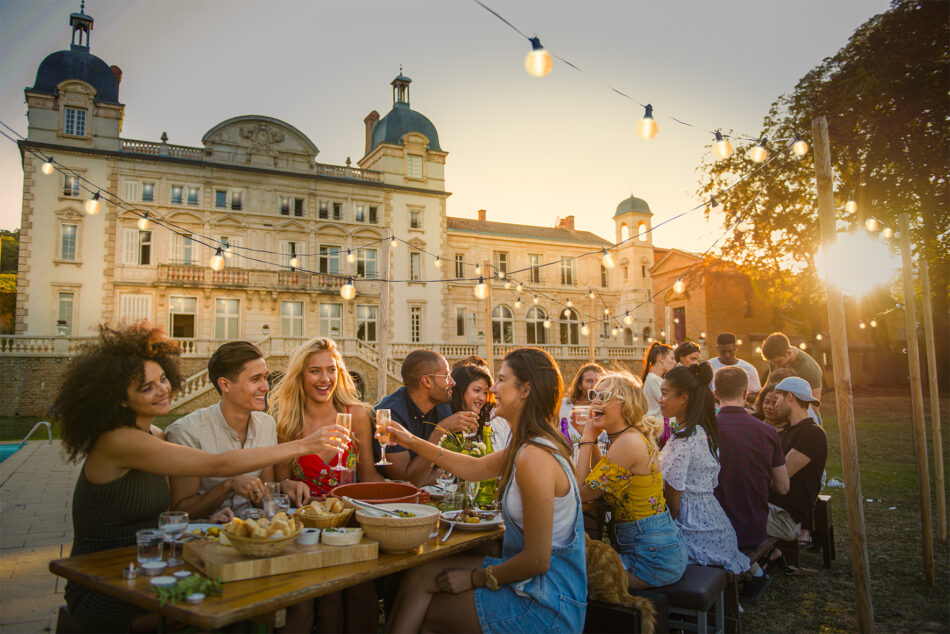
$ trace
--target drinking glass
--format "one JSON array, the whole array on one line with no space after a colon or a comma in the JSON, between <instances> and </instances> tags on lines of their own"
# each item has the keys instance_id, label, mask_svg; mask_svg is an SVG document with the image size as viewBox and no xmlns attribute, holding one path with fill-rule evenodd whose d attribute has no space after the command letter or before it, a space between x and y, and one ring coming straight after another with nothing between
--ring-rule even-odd
<instances>
[{"instance_id":1,"label":"drinking glass","mask_svg":"<svg viewBox=\"0 0 950 634\"><path fill-rule=\"evenodd\" d=\"M472 432L467 429L462 431L464 438L468 439L475 438L478 432L478 426ZM478 415L480 412L475 411L474 414Z\"/></svg>"},{"instance_id":2,"label":"drinking glass","mask_svg":"<svg viewBox=\"0 0 950 634\"><path fill-rule=\"evenodd\" d=\"M478 494L480 486L480 481L465 481L464 490L468 508L474 507L474 501Z\"/></svg>"},{"instance_id":3,"label":"drinking glass","mask_svg":"<svg viewBox=\"0 0 950 634\"><path fill-rule=\"evenodd\" d=\"M268 519L273 518L279 511L279 500L277 496L273 496L269 497L266 497L263 502L263 509L264 513Z\"/></svg>"},{"instance_id":4,"label":"drinking glass","mask_svg":"<svg viewBox=\"0 0 950 634\"><path fill-rule=\"evenodd\" d=\"M436 473L436 479L442 491L443 495L448 493L448 486L454 481L455 477L451 472L443 468L437 468Z\"/></svg>"},{"instance_id":5,"label":"drinking glass","mask_svg":"<svg viewBox=\"0 0 950 634\"><path fill-rule=\"evenodd\" d=\"M177 554L178 538L187 528L189 521L188 513L181 511L168 511L160 514L158 523L160 529L170 544L170 553L167 562L168 566L178 566L184 564L184 560L178 558Z\"/></svg>"},{"instance_id":6,"label":"drinking glass","mask_svg":"<svg viewBox=\"0 0 950 634\"><path fill-rule=\"evenodd\" d=\"M264 510L258 508L252 507L248 507L241 512L241 519L247 520L250 519L258 520L264 518L265 514Z\"/></svg>"},{"instance_id":7,"label":"drinking glass","mask_svg":"<svg viewBox=\"0 0 950 634\"><path fill-rule=\"evenodd\" d=\"M386 455L387 445L391 436L389 425L391 421L391 410L387 409L378 409L376 412L376 437L380 444L381 454L381 459L374 465L383 466L393 464L387 460Z\"/></svg>"},{"instance_id":8,"label":"drinking glass","mask_svg":"<svg viewBox=\"0 0 950 634\"><path fill-rule=\"evenodd\" d=\"M348 435L352 428L352 415L348 413L338 413L336 419L336 424L346 429ZM337 464L332 467L332 470L339 471L348 471L348 466L344 464L346 451L342 451L338 452L338 459Z\"/></svg>"},{"instance_id":9,"label":"drinking glass","mask_svg":"<svg viewBox=\"0 0 950 634\"><path fill-rule=\"evenodd\" d=\"M281 486L279 482L266 482L265 485L265 497L270 497L282 494Z\"/></svg>"},{"instance_id":10,"label":"drinking glass","mask_svg":"<svg viewBox=\"0 0 950 634\"><path fill-rule=\"evenodd\" d=\"M447 491L443 496L440 506L440 509L443 513L448 512L461 510L463 506L464 498L462 491Z\"/></svg>"},{"instance_id":11,"label":"drinking glass","mask_svg":"<svg viewBox=\"0 0 950 634\"><path fill-rule=\"evenodd\" d=\"M291 507L290 499L288 495L284 494L279 495L273 497L277 502L277 512L283 512L289 515L289 511Z\"/></svg>"},{"instance_id":12,"label":"drinking glass","mask_svg":"<svg viewBox=\"0 0 950 634\"><path fill-rule=\"evenodd\" d=\"M162 531L155 529L143 529L136 531L137 553L137 559L140 564L162 560L164 539L165 537Z\"/></svg>"},{"instance_id":13,"label":"drinking glass","mask_svg":"<svg viewBox=\"0 0 950 634\"><path fill-rule=\"evenodd\" d=\"M579 406L574 406L573 410L575 414L574 418L576 423L580 426L586 425L586 424L591 418L592 413L590 406L585 406L581 405Z\"/></svg>"}]
</instances>

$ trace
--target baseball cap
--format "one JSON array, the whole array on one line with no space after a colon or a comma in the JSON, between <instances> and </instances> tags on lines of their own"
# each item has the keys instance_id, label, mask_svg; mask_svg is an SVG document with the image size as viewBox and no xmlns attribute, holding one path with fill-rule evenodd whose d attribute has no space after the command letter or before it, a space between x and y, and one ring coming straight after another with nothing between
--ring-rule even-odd
<instances>
[{"instance_id":1,"label":"baseball cap","mask_svg":"<svg viewBox=\"0 0 950 634\"><path fill-rule=\"evenodd\" d=\"M775 387L774 390L793 394L799 399L806 402L812 403L817 406L821 406L819 400L813 397L811 387L807 381L799 377L787 377L779 382Z\"/></svg>"}]
</instances>

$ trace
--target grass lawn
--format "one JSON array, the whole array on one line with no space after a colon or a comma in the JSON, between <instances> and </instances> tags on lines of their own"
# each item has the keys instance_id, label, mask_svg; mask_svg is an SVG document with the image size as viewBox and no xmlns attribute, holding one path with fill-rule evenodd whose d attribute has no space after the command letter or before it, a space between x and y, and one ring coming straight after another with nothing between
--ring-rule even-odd
<instances>
[{"instance_id":1,"label":"grass lawn","mask_svg":"<svg viewBox=\"0 0 950 634\"><path fill-rule=\"evenodd\" d=\"M873 603L876 630L880 632L948 632L950 628L950 549L937 540L935 483L931 482L936 581L933 586L927 586L923 579L921 528L909 393L859 390L854 400ZM801 552L800 565L821 571L815 576L791 577L776 571L771 585L760 602L744 606L743 627L746 632L849 632L857 630L856 612L844 492L843 488L826 488L824 492L832 496L837 558L828 571L822 568L821 554ZM829 442L828 477L842 479L840 441L834 405L828 394L822 409ZM947 446L949 439L950 399L941 399L941 410L945 465L950 466ZM933 445L928 416L927 437L930 469L933 474Z\"/></svg>"}]
</instances>

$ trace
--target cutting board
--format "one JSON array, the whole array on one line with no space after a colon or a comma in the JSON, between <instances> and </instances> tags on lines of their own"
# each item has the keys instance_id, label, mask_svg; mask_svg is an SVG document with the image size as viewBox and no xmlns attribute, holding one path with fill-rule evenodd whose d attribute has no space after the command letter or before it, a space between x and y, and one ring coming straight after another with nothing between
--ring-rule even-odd
<instances>
[{"instance_id":1,"label":"cutting board","mask_svg":"<svg viewBox=\"0 0 950 634\"><path fill-rule=\"evenodd\" d=\"M204 540L197 540L186 542L184 548L184 557L186 561L197 568L207 576L220 578L222 582L227 582L274 575L369 560L378 558L378 542L364 537L360 543L348 546L328 546L321 543L313 546L304 546L294 543L279 555L261 558L252 558L240 553L232 547Z\"/></svg>"}]
</instances>

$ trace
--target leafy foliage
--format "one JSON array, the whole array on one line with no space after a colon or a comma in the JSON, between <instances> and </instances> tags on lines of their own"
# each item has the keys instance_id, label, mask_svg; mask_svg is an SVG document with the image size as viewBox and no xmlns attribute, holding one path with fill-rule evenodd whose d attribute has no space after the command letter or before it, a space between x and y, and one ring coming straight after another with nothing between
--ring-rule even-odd
<instances>
[{"instance_id":1,"label":"leafy foliage","mask_svg":"<svg viewBox=\"0 0 950 634\"><path fill-rule=\"evenodd\" d=\"M19 228L13 232L4 230L0 230L0 273L7 274L16 274L18 269Z\"/></svg>"}]
</instances>

